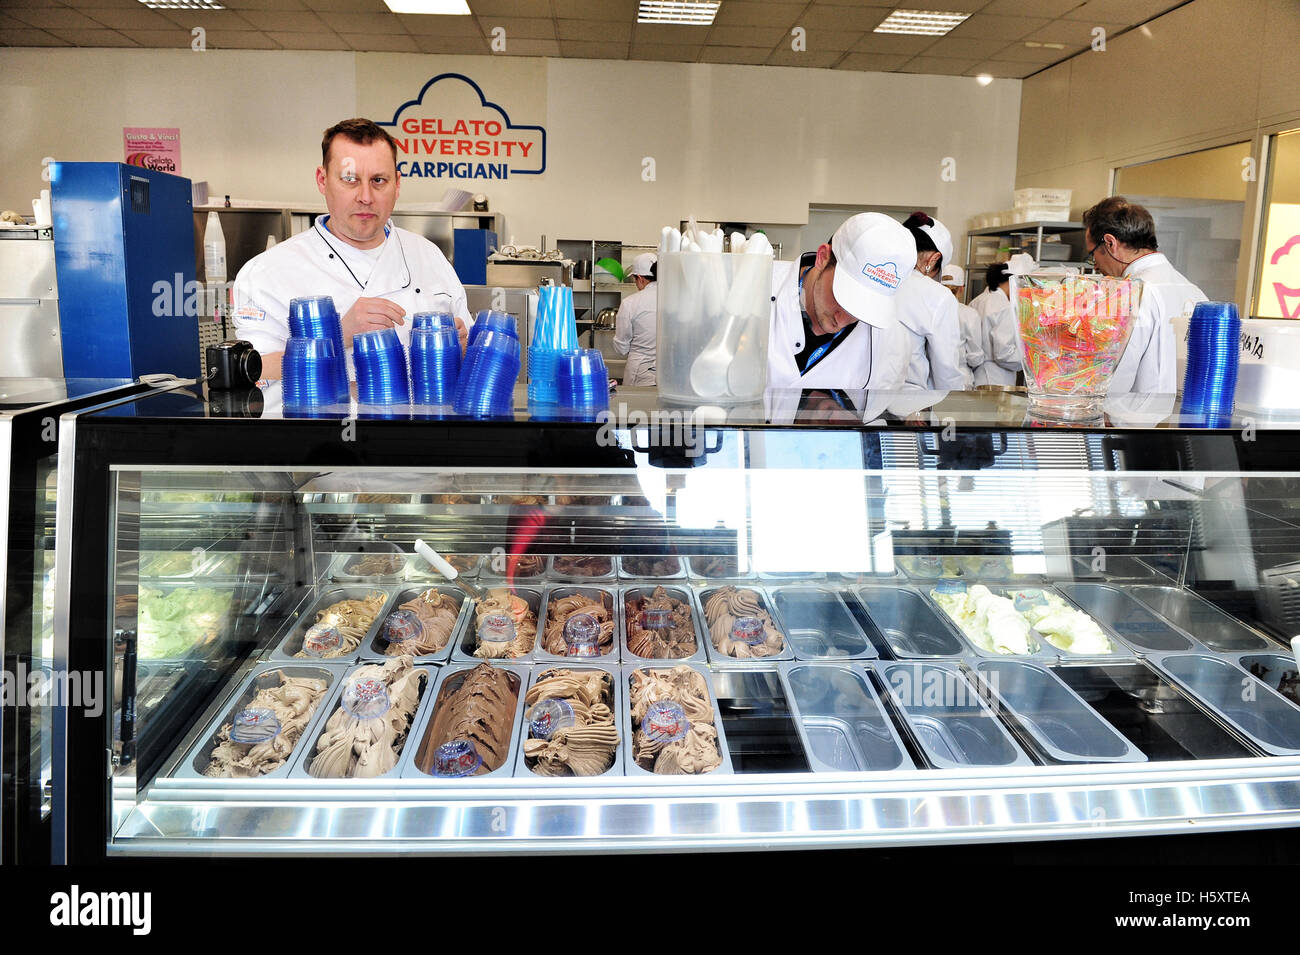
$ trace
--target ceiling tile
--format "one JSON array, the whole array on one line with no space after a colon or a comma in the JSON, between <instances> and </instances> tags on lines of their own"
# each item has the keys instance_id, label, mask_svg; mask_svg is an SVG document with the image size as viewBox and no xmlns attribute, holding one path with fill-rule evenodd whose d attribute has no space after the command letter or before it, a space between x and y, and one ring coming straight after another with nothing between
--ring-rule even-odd
<instances>
[{"instance_id":1,"label":"ceiling tile","mask_svg":"<svg viewBox=\"0 0 1300 955\"><path fill-rule=\"evenodd\" d=\"M763 64L772 51L770 47L717 47L705 46L700 55L700 62L740 64Z\"/></svg>"},{"instance_id":2,"label":"ceiling tile","mask_svg":"<svg viewBox=\"0 0 1300 955\"><path fill-rule=\"evenodd\" d=\"M302 0L303 4L310 9L318 11L328 11L346 13L387 13L391 12L383 0ZM455 18L466 20L473 18L462 16Z\"/></svg>"},{"instance_id":3,"label":"ceiling tile","mask_svg":"<svg viewBox=\"0 0 1300 955\"><path fill-rule=\"evenodd\" d=\"M457 37L430 35L420 35L415 37L416 42L421 52L435 54L480 55L489 53L488 44L483 37Z\"/></svg>"},{"instance_id":4,"label":"ceiling tile","mask_svg":"<svg viewBox=\"0 0 1300 955\"><path fill-rule=\"evenodd\" d=\"M1092 31L1096 26L1104 29L1107 38L1111 38L1130 27L1115 23L1093 23L1089 21L1057 20L1019 39L1025 41L1052 42L1063 43L1072 50L1077 50L1091 45L1093 37Z\"/></svg>"},{"instance_id":5,"label":"ceiling tile","mask_svg":"<svg viewBox=\"0 0 1300 955\"><path fill-rule=\"evenodd\" d=\"M1006 41L1002 39L969 38L948 36L941 38L924 52L928 56L953 57L959 58L970 57L983 59L991 56L1006 46Z\"/></svg>"},{"instance_id":6,"label":"ceiling tile","mask_svg":"<svg viewBox=\"0 0 1300 955\"><path fill-rule=\"evenodd\" d=\"M159 11L175 24L189 30L196 26L201 26L210 33L214 30L227 32L236 31L251 31L257 29L238 12L230 10L214 11L184 10Z\"/></svg>"},{"instance_id":7,"label":"ceiling tile","mask_svg":"<svg viewBox=\"0 0 1300 955\"><path fill-rule=\"evenodd\" d=\"M1023 17L1028 16L1046 18L1056 18L1079 6L1084 0L993 0L980 10L981 14Z\"/></svg>"},{"instance_id":8,"label":"ceiling tile","mask_svg":"<svg viewBox=\"0 0 1300 955\"><path fill-rule=\"evenodd\" d=\"M87 8L86 12L93 20L103 26L115 29L124 29L169 30L175 26L169 19L161 14L137 4L138 9L94 8Z\"/></svg>"},{"instance_id":9,"label":"ceiling tile","mask_svg":"<svg viewBox=\"0 0 1300 955\"><path fill-rule=\"evenodd\" d=\"M933 74L938 75L962 75L969 69L977 64L980 60L970 58L960 59L925 56L920 56L912 59L900 68L900 72Z\"/></svg>"},{"instance_id":10,"label":"ceiling tile","mask_svg":"<svg viewBox=\"0 0 1300 955\"><path fill-rule=\"evenodd\" d=\"M906 55L917 55L933 44L937 38L929 36L892 35L867 32L853 48L854 52Z\"/></svg>"},{"instance_id":11,"label":"ceiling tile","mask_svg":"<svg viewBox=\"0 0 1300 955\"><path fill-rule=\"evenodd\" d=\"M830 7L816 3L812 8L798 18L797 22L810 30L816 28L843 30L869 31L875 28L892 12L885 8Z\"/></svg>"},{"instance_id":12,"label":"ceiling tile","mask_svg":"<svg viewBox=\"0 0 1300 955\"><path fill-rule=\"evenodd\" d=\"M923 3L917 0L915 8L909 4L902 8L909 9L924 9L929 11L966 13L971 14L981 9L987 4L988 0L927 0ZM901 3L894 6L902 6Z\"/></svg>"},{"instance_id":13,"label":"ceiling tile","mask_svg":"<svg viewBox=\"0 0 1300 955\"><path fill-rule=\"evenodd\" d=\"M637 60L659 60L677 62L696 62L703 47L703 43L687 44L633 43L629 52L629 58Z\"/></svg>"},{"instance_id":14,"label":"ceiling tile","mask_svg":"<svg viewBox=\"0 0 1300 955\"><path fill-rule=\"evenodd\" d=\"M1052 64L1067 58L1073 53L1069 50L1064 50L1041 47L1026 47L1022 40L1005 47L989 58L1005 61L1024 62L1032 62L1042 64Z\"/></svg>"},{"instance_id":15,"label":"ceiling tile","mask_svg":"<svg viewBox=\"0 0 1300 955\"><path fill-rule=\"evenodd\" d=\"M390 14L384 15L352 14L329 12L323 12L319 15L329 27L343 36L363 34L374 35L378 34L397 35L405 35L406 31L401 20L395 15Z\"/></svg>"},{"instance_id":16,"label":"ceiling tile","mask_svg":"<svg viewBox=\"0 0 1300 955\"><path fill-rule=\"evenodd\" d=\"M65 5L59 0L6 0L5 7L9 9L61 8Z\"/></svg>"},{"instance_id":17,"label":"ceiling tile","mask_svg":"<svg viewBox=\"0 0 1300 955\"><path fill-rule=\"evenodd\" d=\"M700 26L645 24L635 24L633 35L634 42L640 43L673 44L678 45L683 44L704 43L711 28Z\"/></svg>"},{"instance_id":18,"label":"ceiling tile","mask_svg":"<svg viewBox=\"0 0 1300 955\"><path fill-rule=\"evenodd\" d=\"M792 39L791 34L780 27L714 27L708 33L706 43L711 46L748 47L765 47L769 50L782 41Z\"/></svg>"},{"instance_id":19,"label":"ceiling tile","mask_svg":"<svg viewBox=\"0 0 1300 955\"><path fill-rule=\"evenodd\" d=\"M860 31L835 31L823 29L809 30L805 38L805 50L810 53L818 51L835 51L840 52L852 49L866 35ZM784 43L779 46L789 52L790 43Z\"/></svg>"},{"instance_id":20,"label":"ceiling tile","mask_svg":"<svg viewBox=\"0 0 1300 955\"><path fill-rule=\"evenodd\" d=\"M0 30L0 45L16 47L55 47L72 46L69 42L44 31L31 28L10 30Z\"/></svg>"},{"instance_id":21,"label":"ceiling tile","mask_svg":"<svg viewBox=\"0 0 1300 955\"><path fill-rule=\"evenodd\" d=\"M998 78L1022 78L1042 68L1037 64L996 61L985 61L967 71L967 75L975 76L985 74Z\"/></svg>"},{"instance_id":22,"label":"ceiling tile","mask_svg":"<svg viewBox=\"0 0 1300 955\"><path fill-rule=\"evenodd\" d=\"M218 0L229 9L248 10L301 11L305 8L301 0Z\"/></svg>"},{"instance_id":23,"label":"ceiling tile","mask_svg":"<svg viewBox=\"0 0 1300 955\"><path fill-rule=\"evenodd\" d=\"M783 47L772 53L766 61L766 65L811 68L829 68L836 64L843 55L842 51L825 48L819 49L811 48L803 52L794 52L787 47Z\"/></svg>"},{"instance_id":24,"label":"ceiling tile","mask_svg":"<svg viewBox=\"0 0 1300 955\"><path fill-rule=\"evenodd\" d=\"M212 49L277 49L276 44L265 34L259 31L209 31L206 38L207 48Z\"/></svg>"},{"instance_id":25,"label":"ceiling tile","mask_svg":"<svg viewBox=\"0 0 1300 955\"><path fill-rule=\"evenodd\" d=\"M551 39L514 39L507 37L507 50L493 55L538 56L558 57L561 55L558 41Z\"/></svg>"},{"instance_id":26,"label":"ceiling tile","mask_svg":"<svg viewBox=\"0 0 1300 955\"><path fill-rule=\"evenodd\" d=\"M9 16L0 13L0 30L28 29L27 25ZM169 22L166 22L167 27L171 25Z\"/></svg>"},{"instance_id":27,"label":"ceiling tile","mask_svg":"<svg viewBox=\"0 0 1300 955\"><path fill-rule=\"evenodd\" d=\"M560 46L562 54L567 57L594 59L628 59L629 44L625 42L608 42L560 39Z\"/></svg>"},{"instance_id":28,"label":"ceiling tile","mask_svg":"<svg viewBox=\"0 0 1300 955\"><path fill-rule=\"evenodd\" d=\"M137 0L71 0L66 4L81 10L113 8L122 9L147 9ZM57 6L62 4L55 2L28 2L28 0L5 0L4 7L11 8L26 6Z\"/></svg>"},{"instance_id":29,"label":"ceiling tile","mask_svg":"<svg viewBox=\"0 0 1300 955\"><path fill-rule=\"evenodd\" d=\"M959 38L1000 39L1007 42L1023 38L1026 34L1052 23L1049 19L1036 17L988 16L981 13L970 18L954 29L944 38Z\"/></svg>"},{"instance_id":30,"label":"ceiling tile","mask_svg":"<svg viewBox=\"0 0 1300 955\"><path fill-rule=\"evenodd\" d=\"M798 18L808 5L806 3L750 2L743 0L726 0L719 8L713 24L716 27L750 27L761 26L790 28L798 23Z\"/></svg>"},{"instance_id":31,"label":"ceiling tile","mask_svg":"<svg viewBox=\"0 0 1300 955\"><path fill-rule=\"evenodd\" d=\"M894 55L870 53L849 53L836 65L836 69L845 69L859 71L888 72L898 69L912 57L904 55Z\"/></svg>"},{"instance_id":32,"label":"ceiling tile","mask_svg":"<svg viewBox=\"0 0 1300 955\"><path fill-rule=\"evenodd\" d=\"M468 0L471 11L478 16L514 17L525 18L550 18L552 13L550 0Z\"/></svg>"},{"instance_id":33,"label":"ceiling tile","mask_svg":"<svg viewBox=\"0 0 1300 955\"><path fill-rule=\"evenodd\" d=\"M256 11L250 10L243 14L244 18L259 29L266 31L304 33L333 32L316 13L308 11L289 12L285 11Z\"/></svg>"},{"instance_id":34,"label":"ceiling tile","mask_svg":"<svg viewBox=\"0 0 1300 955\"><path fill-rule=\"evenodd\" d=\"M554 20L548 19L539 19L478 17L480 29L487 35L491 35L492 31L499 27L505 30L507 42L513 39L556 39Z\"/></svg>"},{"instance_id":35,"label":"ceiling tile","mask_svg":"<svg viewBox=\"0 0 1300 955\"><path fill-rule=\"evenodd\" d=\"M1144 23L1180 4L1186 0L1089 0L1062 15L1069 19L1117 23L1132 25Z\"/></svg>"},{"instance_id":36,"label":"ceiling tile","mask_svg":"<svg viewBox=\"0 0 1300 955\"><path fill-rule=\"evenodd\" d=\"M408 33L417 36L482 37L483 33L475 17L448 16L396 15L398 20Z\"/></svg>"},{"instance_id":37,"label":"ceiling tile","mask_svg":"<svg viewBox=\"0 0 1300 955\"><path fill-rule=\"evenodd\" d=\"M342 38L348 43L351 48L358 51L375 52L420 52L414 38L406 34L394 35L360 33L362 34L341 34Z\"/></svg>"},{"instance_id":38,"label":"ceiling tile","mask_svg":"<svg viewBox=\"0 0 1300 955\"><path fill-rule=\"evenodd\" d=\"M56 29L49 31L59 38L64 39L77 46L86 48L99 47L137 47L136 43L124 35L113 30L101 29L74 29L68 30Z\"/></svg>"},{"instance_id":39,"label":"ceiling tile","mask_svg":"<svg viewBox=\"0 0 1300 955\"><path fill-rule=\"evenodd\" d=\"M271 32L267 35L280 46L285 49L294 50L350 50L349 44L336 34L331 32L291 33Z\"/></svg>"},{"instance_id":40,"label":"ceiling tile","mask_svg":"<svg viewBox=\"0 0 1300 955\"><path fill-rule=\"evenodd\" d=\"M173 26L169 29L127 30L121 31L141 46L153 49L181 49L190 48L193 38L191 32L181 27Z\"/></svg>"},{"instance_id":41,"label":"ceiling tile","mask_svg":"<svg viewBox=\"0 0 1300 955\"><path fill-rule=\"evenodd\" d=\"M553 0L554 15L558 18L569 19L585 19L614 20L629 23L635 22L639 5L638 0L600 0L596 3L591 0Z\"/></svg>"},{"instance_id":42,"label":"ceiling tile","mask_svg":"<svg viewBox=\"0 0 1300 955\"><path fill-rule=\"evenodd\" d=\"M41 29L76 30L89 30L102 29L102 26L82 13L68 8L11 8L8 14L28 26Z\"/></svg>"},{"instance_id":43,"label":"ceiling tile","mask_svg":"<svg viewBox=\"0 0 1300 955\"><path fill-rule=\"evenodd\" d=\"M570 20L558 20L556 27L558 38L562 40L627 43L632 36L632 24L607 21Z\"/></svg>"}]
</instances>

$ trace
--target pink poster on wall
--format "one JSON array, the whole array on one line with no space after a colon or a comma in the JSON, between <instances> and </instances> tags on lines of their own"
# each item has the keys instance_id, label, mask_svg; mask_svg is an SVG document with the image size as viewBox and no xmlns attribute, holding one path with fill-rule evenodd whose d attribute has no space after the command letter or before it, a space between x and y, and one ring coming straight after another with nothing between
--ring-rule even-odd
<instances>
[{"instance_id":1,"label":"pink poster on wall","mask_svg":"<svg viewBox=\"0 0 1300 955\"><path fill-rule=\"evenodd\" d=\"M181 175L180 142L180 128L159 128L123 127L125 160L127 164L169 173Z\"/></svg>"}]
</instances>

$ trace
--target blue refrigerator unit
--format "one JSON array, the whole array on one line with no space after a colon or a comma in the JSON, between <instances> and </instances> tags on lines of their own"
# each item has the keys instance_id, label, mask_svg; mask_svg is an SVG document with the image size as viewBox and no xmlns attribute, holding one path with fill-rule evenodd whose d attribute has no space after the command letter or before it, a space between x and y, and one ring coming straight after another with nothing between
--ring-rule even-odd
<instances>
[{"instance_id":1,"label":"blue refrigerator unit","mask_svg":"<svg viewBox=\"0 0 1300 955\"><path fill-rule=\"evenodd\" d=\"M52 210L64 375L68 377L136 379L145 374L167 373L188 378L201 377L197 316L202 301L197 283L190 180L181 177L118 163L59 162L51 164Z\"/></svg>"}]
</instances>

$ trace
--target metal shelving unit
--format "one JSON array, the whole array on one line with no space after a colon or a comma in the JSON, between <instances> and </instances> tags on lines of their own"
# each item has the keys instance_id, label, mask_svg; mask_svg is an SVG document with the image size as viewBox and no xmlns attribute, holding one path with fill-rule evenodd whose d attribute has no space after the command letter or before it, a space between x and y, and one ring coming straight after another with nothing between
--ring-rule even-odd
<instances>
[{"instance_id":1,"label":"metal shelving unit","mask_svg":"<svg viewBox=\"0 0 1300 955\"><path fill-rule=\"evenodd\" d=\"M966 302L983 290L982 268L990 263L975 263L975 246L980 238L1000 238L1033 233L1035 237L1033 247L1031 251L1036 262L1042 262L1041 253L1045 237L1084 231L1082 222L1035 221L1001 226L968 230L965 260L967 273ZM1085 267L1082 261L1069 260L1055 261L1046 264L1061 266Z\"/></svg>"}]
</instances>

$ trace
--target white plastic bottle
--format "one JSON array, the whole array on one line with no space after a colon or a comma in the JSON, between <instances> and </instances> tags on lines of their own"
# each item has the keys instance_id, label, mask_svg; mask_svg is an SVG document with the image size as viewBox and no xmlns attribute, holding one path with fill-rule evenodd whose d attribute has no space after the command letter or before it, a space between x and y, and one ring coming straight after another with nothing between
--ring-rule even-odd
<instances>
[{"instance_id":1,"label":"white plastic bottle","mask_svg":"<svg viewBox=\"0 0 1300 955\"><path fill-rule=\"evenodd\" d=\"M225 282L227 278L226 249L224 235L217 211L210 211L204 234L204 258L206 279L207 283L216 283Z\"/></svg>"}]
</instances>

